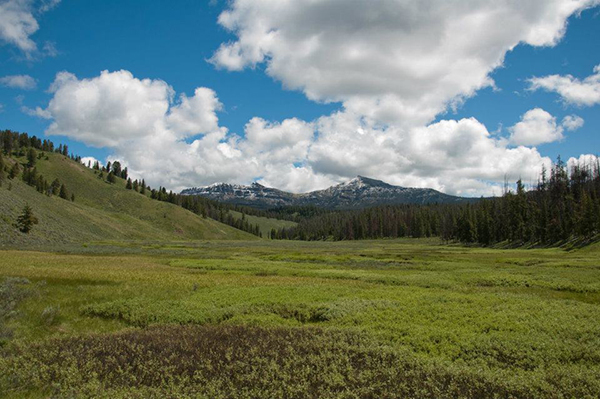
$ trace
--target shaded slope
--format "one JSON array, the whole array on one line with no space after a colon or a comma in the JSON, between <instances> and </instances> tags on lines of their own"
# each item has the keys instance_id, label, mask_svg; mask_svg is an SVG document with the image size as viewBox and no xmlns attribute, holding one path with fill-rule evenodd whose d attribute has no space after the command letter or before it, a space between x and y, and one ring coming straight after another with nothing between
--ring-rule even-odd
<instances>
[{"instance_id":1,"label":"shaded slope","mask_svg":"<svg viewBox=\"0 0 600 399\"><path fill-rule=\"evenodd\" d=\"M115 184L110 184L101 179L90 169L59 154L48 154L49 159L37 161L37 171L50 182L56 178L66 185L69 192L75 194L76 202L67 201L56 196L49 197L40 193L17 178L11 180L12 190L8 191L8 180L0 189L0 242L14 244L22 242L55 242L118 239L170 240L187 239L254 239L254 236L227 226L211 219L205 219L173 204L153 200L132 190L125 190L125 182L118 178ZM40 221L28 236L17 231L13 225L25 203L29 203Z\"/></svg>"}]
</instances>

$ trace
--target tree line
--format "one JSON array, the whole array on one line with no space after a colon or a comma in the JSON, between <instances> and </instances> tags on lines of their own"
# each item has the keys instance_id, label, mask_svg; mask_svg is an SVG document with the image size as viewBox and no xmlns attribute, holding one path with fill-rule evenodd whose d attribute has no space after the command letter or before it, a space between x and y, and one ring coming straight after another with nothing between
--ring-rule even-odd
<instances>
[{"instance_id":1,"label":"tree line","mask_svg":"<svg viewBox=\"0 0 600 399\"><path fill-rule=\"evenodd\" d=\"M504 242L552 245L572 239L590 240L600 232L600 166L598 160L591 164L574 164L569 168L559 157L549 172L543 169L536 186L530 190L526 190L521 180L517 181L515 191L507 190L502 197L482 199L474 203L450 204L380 206L362 210L342 211L333 211L303 220L295 227L271 231L271 237L279 239L314 240L346 240L409 237L440 237L445 240L488 245Z\"/></svg>"}]
</instances>

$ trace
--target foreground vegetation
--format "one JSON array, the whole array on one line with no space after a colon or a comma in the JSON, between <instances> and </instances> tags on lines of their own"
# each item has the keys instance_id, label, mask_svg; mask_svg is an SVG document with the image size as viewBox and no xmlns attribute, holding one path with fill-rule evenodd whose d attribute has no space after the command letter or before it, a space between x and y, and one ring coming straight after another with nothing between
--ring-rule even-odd
<instances>
[{"instance_id":1,"label":"foreground vegetation","mask_svg":"<svg viewBox=\"0 0 600 399\"><path fill-rule=\"evenodd\" d=\"M60 251L0 251L0 297L5 308L0 314L3 347L0 359L0 391L7 397L304 397L557 398L594 398L600 396L600 325L598 309L600 302L599 245L568 252L561 249L500 250L441 245L437 240L390 240L329 243L261 240L244 242L111 242L62 247Z\"/></svg>"}]
</instances>

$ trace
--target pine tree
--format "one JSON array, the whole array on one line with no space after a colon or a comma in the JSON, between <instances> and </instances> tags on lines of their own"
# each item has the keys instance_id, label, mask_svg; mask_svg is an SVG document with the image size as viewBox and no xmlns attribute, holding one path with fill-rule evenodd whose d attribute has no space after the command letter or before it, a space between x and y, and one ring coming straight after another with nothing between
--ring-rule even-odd
<instances>
[{"instance_id":1,"label":"pine tree","mask_svg":"<svg viewBox=\"0 0 600 399\"><path fill-rule=\"evenodd\" d=\"M140 191L141 194L145 194L146 190L146 184L144 179L142 179Z\"/></svg>"},{"instance_id":2,"label":"pine tree","mask_svg":"<svg viewBox=\"0 0 600 399\"><path fill-rule=\"evenodd\" d=\"M60 190L61 185L59 180L56 178L51 184L50 189L51 187L51 194L54 195L58 195Z\"/></svg>"},{"instance_id":3,"label":"pine tree","mask_svg":"<svg viewBox=\"0 0 600 399\"><path fill-rule=\"evenodd\" d=\"M60 187L59 197L63 199L67 199L68 197L67 190L65 184L62 184Z\"/></svg>"},{"instance_id":4,"label":"pine tree","mask_svg":"<svg viewBox=\"0 0 600 399\"><path fill-rule=\"evenodd\" d=\"M0 151L0 186L1 188L2 184L6 177L4 160L3 159L2 153Z\"/></svg>"},{"instance_id":5,"label":"pine tree","mask_svg":"<svg viewBox=\"0 0 600 399\"><path fill-rule=\"evenodd\" d=\"M116 181L115 175L111 172L109 173L108 173L107 177L107 181L110 183L115 183Z\"/></svg>"},{"instance_id":6,"label":"pine tree","mask_svg":"<svg viewBox=\"0 0 600 399\"><path fill-rule=\"evenodd\" d=\"M9 130L8 132L5 132L3 140L3 148L6 155L10 157L13 150L13 138L12 134Z\"/></svg>"},{"instance_id":7,"label":"pine tree","mask_svg":"<svg viewBox=\"0 0 600 399\"><path fill-rule=\"evenodd\" d=\"M121 165L119 161L114 161L112 167L112 171L114 175L120 177L122 172Z\"/></svg>"},{"instance_id":8,"label":"pine tree","mask_svg":"<svg viewBox=\"0 0 600 399\"><path fill-rule=\"evenodd\" d=\"M130 178L128 178L126 184L126 189L130 190L134 187L132 187L132 182Z\"/></svg>"},{"instance_id":9,"label":"pine tree","mask_svg":"<svg viewBox=\"0 0 600 399\"><path fill-rule=\"evenodd\" d=\"M33 225L38 223L38 219L34 215L31 207L27 204L26 204L21 215L17 219L17 226L21 232L25 233L29 233L32 229Z\"/></svg>"},{"instance_id":10,"label":"pine tree","mask_svg":"<svg viewBox=\"0 0 600 399\"><path fill-rule=\"evenodd\" d=\"M20 169L18 163L19 162L15 162L10 170L9 175L9 179L13 179L19 175Z\"/></svg>"},{"instance_id":11,"label":"pine tree","mask_svg":"<svg viewBox=\"0 0 600 399\"><path fill-rule=\"evenodd\" d=\"M27 154L28 165L26 165L30 168L34 167L37 159L37 153L34 148L30 148Z\"/></svg>"}]
</instances>

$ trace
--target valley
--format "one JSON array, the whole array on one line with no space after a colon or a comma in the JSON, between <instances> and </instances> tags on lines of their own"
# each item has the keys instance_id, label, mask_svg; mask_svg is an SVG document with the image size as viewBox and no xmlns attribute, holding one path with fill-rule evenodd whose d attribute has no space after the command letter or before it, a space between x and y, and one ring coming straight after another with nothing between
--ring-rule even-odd
<instances>
[{"instance_id":1,"label":"valley","mask_svg":"<svg viewBox=\"0 0 600 399\"><path fill-rule=\"evenodd\" d=\"M407 397L466 398L595 397L600 391L598 307L600 303L599 245L569 252L559 249L528 250L500 250L442 245L436 239L333 242L245 241L109 242L59 246L47 252L0 250L3 291L21 298L18 314L2 320L2 326L13 334L0 357L0 389L6 397L226 397Z\"/></svg>"}]
</instances>

